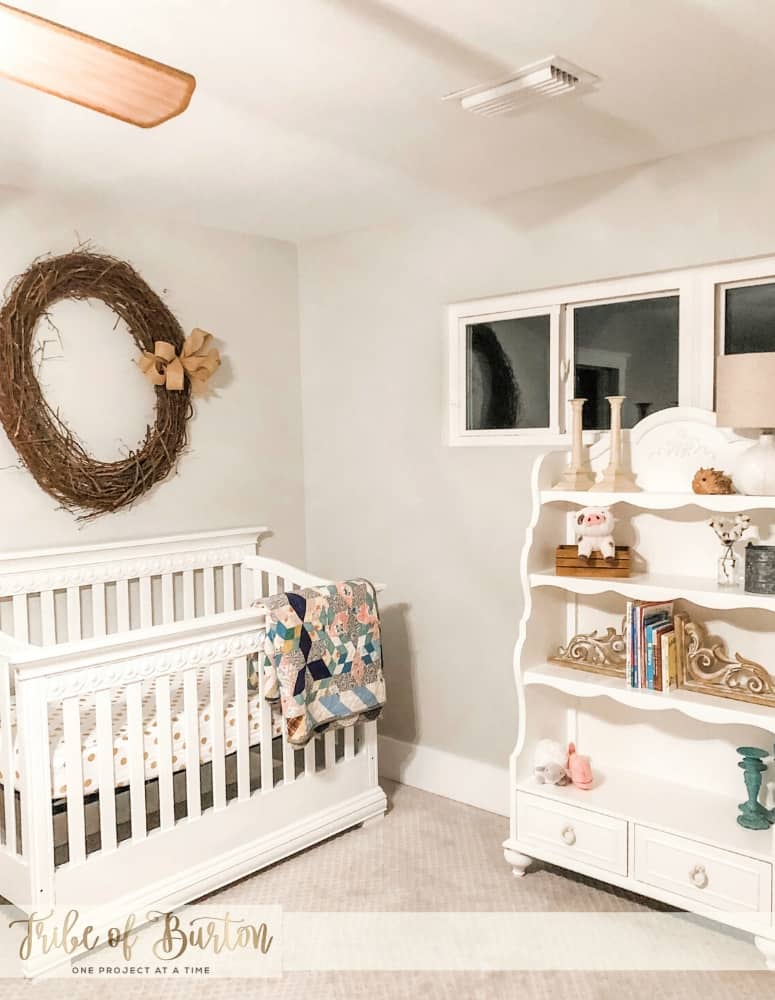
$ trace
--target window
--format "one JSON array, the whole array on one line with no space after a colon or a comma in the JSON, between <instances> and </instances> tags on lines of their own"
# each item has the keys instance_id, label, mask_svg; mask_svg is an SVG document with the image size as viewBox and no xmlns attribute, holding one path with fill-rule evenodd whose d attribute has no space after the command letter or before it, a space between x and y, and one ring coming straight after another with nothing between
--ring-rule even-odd
<instances>
[{"instance_id":1,"label":"window","mask_svg":"<svg viewBox=\"0 0 775 1000\"><path fill-rule=\"evenodd\" d=\"M560 432L560 307L539 305L528 308L508 308L510 299L492 301L498 308L489 310L486 302L450 307L451 322L450 365L451 438L457 444L520 442L545 443L558 439Z\"/></svg>"},{"instance_id":2,"label":"window","mask_svg":"<svg viewBox=\"0 0 775 1000\"><path fill-rule=\"evenodd\" d=\"M629 429L648 414L678 404L679 326L679 298L676 294L572 307L574 377L574 396L587 399L582 412L583 428L591 430L608 429L610 425L610 411L606 396L626 395L622 413L622 426Z\"/></svg>"},{"instance_id":3,"label":"window","mask_svg":"<svg viewBox=\"0 0 775 1000\"><path fill-rule=\"evenodd\" d=\"M586 440L591 441L610 424L606 395L624 395L623 426L631 429L642 419L674 405L713 409L716 354L775 352L775 256L705 265L671 272L630 276L455 304L449 307L449 441L455 445L567 445L568 398L587 398L582 417Z\"/></svg>"},{"instance_id":4,"label":"window","mask_svg":"<svg viewBox=\"0 0 775 1000\"><path fill-rule=\"evenodd\" d=\"M723 290L723 353L728 354L767 352L775 352L775 283L767 282L726 287Z\"/></svg>"},{"instance_id":5,"label":"window","mask_svg":"<svg viewBox=\"0 0 775 1000\"><path fill-rule=\"evenodd\" d=\"M466 430L533 428L549 428L550 420L549 388L550 376L550 317L547 313L466 325Z\"/></svg>"}]
</instances>

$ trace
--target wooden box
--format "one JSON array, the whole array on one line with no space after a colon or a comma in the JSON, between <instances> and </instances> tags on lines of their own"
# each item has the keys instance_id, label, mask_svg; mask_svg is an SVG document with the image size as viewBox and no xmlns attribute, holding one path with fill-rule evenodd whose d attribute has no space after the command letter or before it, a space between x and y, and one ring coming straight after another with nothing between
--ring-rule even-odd
<instances>
[{"instance_id":1,"label":"wooden box","mask_svg":"<svg viewBox=\"0 0 775 1000\"><path fill-rule=\"evenodd\" d=\"M630 576L630 551L629 546L616 546L616 554L614 559L605 559L600 553L595 553L587 559L579 557L577 544L557 545L556 554L556 575L561 576L594 577L625 578Z\"/></svg>"}]
</instances>

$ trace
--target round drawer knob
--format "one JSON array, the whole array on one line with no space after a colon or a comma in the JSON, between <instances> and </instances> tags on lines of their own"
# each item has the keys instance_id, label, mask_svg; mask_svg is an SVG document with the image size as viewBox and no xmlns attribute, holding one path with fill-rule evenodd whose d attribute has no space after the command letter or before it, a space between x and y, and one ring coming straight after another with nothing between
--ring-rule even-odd
<instances>
[{"instance_id":1,"label":"round drawer knob","mask_svg":"<svg viewBox=\"0 0 775 1000\"><path fill-rule=\"evenodd\" d=\"M707 887L709 880L706 870L703 865L695 865L689 872L689 877L694 886L701 889Z\"/></svg>"},{"instance_id":2,"label":"round drawer knob","mask_svg":"<svg viewBox=\"0 0 775 1000\"><path fill-rule=\"evenodd\" d=\"M568 825L562 829L561 834L562 838L566 844L571 846L575 844L576 840L576 835L574 830L572 826Z\"/></svg>"}]
</instances>

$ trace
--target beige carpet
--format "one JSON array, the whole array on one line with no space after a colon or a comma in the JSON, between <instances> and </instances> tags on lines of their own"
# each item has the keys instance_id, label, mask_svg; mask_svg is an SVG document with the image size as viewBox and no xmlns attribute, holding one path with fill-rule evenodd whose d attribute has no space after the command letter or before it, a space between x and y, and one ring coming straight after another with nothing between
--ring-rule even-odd
<instances>
[{"instance_id":1,"label":"beige carpet","mask_svg":"<svg viewBox=\"0 0 775 1000\"><path fill-rule=\"evenodd\" d=\"M219 901L281 904L288 912L324 910L505 911L649 911L644 900L544 867L519 880L513 878L499 847L508 830L505 819L403 786L386 785L392 808L383 822L363 830L348 832L222 891ZM0 1000L60 998L99 1000L104 994L119 1000L177 997L187 1000L269 1000L326 1000L417 998L561 1000L572 997L581 1000L674 1000L754 1000L775 997L775 974L763 972L731 973L494 972L436 973L363 972L359 973L287 973L278 981L241 980L181 981L171 985L156 980L121 982L62 980L32 983L7 979L0 982ZM346 890L342 885L342 871L348 872Z\"/></svg>"}]
</instances>

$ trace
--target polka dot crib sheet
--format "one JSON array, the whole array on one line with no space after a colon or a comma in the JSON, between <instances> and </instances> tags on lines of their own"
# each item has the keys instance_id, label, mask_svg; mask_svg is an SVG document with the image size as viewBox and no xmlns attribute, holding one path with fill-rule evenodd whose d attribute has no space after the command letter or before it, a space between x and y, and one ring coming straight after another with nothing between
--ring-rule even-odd
<instances>
[{"instance_id":1,"label":"polka dot crib sheet","mask_svg":"<svg viewBox=\"0 0 775 1000\"><path fill-rule=\"evenodd\" d=\"M98 791L98 761L95 706L92 698L84 697L80 701L83 785L84 795ZM129 786L128 730L125 693L123 688L115 688L113 700L113 757L115 788ZM199 741L200 765L211 761L215 720L211 708L209 668L204 664L197 669ZM182 674L170 676L170 696L172 731L172 771L184 770L186 758L186 733ZM49 722L53 799L67 795L67 782L62 712L61 705L51 704ZM154 691L144 689L142 701L145 780L158 778L158 726ZM227 755L236 752L236 705L233 667L229 662L224 669L223 708L224 745ZM260 740L261 703L258 692L249 690L247 700L249 746L256 746ZM281 735L282 718L279 706L272 706L272 736ZM20 786L21 774L20 746L15 738L14 755L16 772L14 776L16 787ZM11 720L12 728L16 731L15 707L12 703ZM0 771L0 783L5 783L5 777Z\"/></svg>"}]
</instances>

